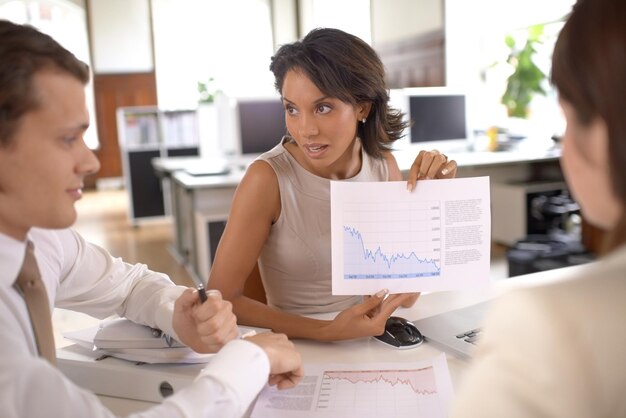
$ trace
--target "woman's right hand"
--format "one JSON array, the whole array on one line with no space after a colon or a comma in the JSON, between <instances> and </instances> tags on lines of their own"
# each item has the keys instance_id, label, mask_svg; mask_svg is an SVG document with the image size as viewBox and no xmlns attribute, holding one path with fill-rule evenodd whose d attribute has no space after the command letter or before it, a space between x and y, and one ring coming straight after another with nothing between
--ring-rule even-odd
<instances>
[{"instance_id":1,"label":"woman's right hand","mask_svg":"<svg viewBox=\"0 0 626 418\"><path fill-rule=\"evenodd\" d=\"M395 310L413 296L412 294L396 294L387 296L387 291L381 291L370 297L365 298L363 302L353 306L339 313L325 328L322 334L324 340L332 341L339 340L343 340L380 335L384 332L385 325L387 320Z\"/></svg>"}]
</instances>

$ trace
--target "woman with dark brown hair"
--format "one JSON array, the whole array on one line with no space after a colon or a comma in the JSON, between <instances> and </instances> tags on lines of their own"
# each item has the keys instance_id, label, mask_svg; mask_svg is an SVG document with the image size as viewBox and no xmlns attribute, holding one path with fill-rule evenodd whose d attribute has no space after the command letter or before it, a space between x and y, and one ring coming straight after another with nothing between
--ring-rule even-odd
<instances>
[{"instance_id":1,"label":"woman with dark brown hair","mask_svg":"<svg viewBox=\"0 0 626 418\"><path fill-rule=\"evenodd\" d=\"M331 288L330 181L402 181L400 169L390 150L392 143L401 137L405 126L401 113L388 107L389 97L384 78L384 67L374 50L361 39L336 29L316 29L300 41L282 46L272 58L271 69L275 77L275 84L284 104L288 135L273 149L259 157L248 169L236 192L226 228L220 242L209 280L209 286L220 290L226 299L230 300L240 323L279 330L290 336L325 341L348 339L382 334L387 319L398 306L411 306L418 295L387 295L384 290L364 300L359 296L332 296ZM410 172L407 186L410 191L418 179L450 178L456 175L456 164L437 151L419 153ZM267 297L267 305L243 295L244 285L258 263ZM332 320L315 320L302 315L341 312Z\"/></svg>"},{"instance_id":2,"label":"woman with dark brown hair","mask_svg":"<svg viewBox=\"0 0 626 418\"><path fill-rule=\"evenodd\" d=\"M471 369L464 378L453 416L460 417L626 417L626 399L623 392L626 382L626 302L626 216L626 178L623 173L626 161L626 3L622 0L579 0L559 36L553 56L552 81L558 90L567 125L563 141L561 164L569 187L581 206L585 219L608 232L601 261L582 268L568 280L551 285L512 292L499 300L489 316Z\"/></svg>"}]
</instances>

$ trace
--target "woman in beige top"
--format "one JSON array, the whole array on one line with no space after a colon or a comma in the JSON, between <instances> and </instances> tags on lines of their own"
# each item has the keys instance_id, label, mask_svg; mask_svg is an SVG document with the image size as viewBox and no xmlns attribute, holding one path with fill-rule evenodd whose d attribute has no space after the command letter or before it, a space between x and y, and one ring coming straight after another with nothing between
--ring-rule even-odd
<instances>
[{"instance_id":1,"label":"woman in beige top","mask_svg":"<svg viewBox=\"0 0 626 418\"><path fill-rule=\"evenodd\" d=\"M263 155L249 167L235 194L227 225L219 245L209 279L209 286L220 290L226 299L230 300L240 323L281 331L289 336L327 341L355 338L382 334L386 320L398 306L411 306L417 298L416 294L391 295L386 298L384 290L368 298L331 296L330 233L330 180L365 181L403 180L397 163L389 150L392 142L400 138L406 126L401 113L389 108L383 65L373 49L359 38L336 29L318 29L311 32L301 41L282 46L273 58L270 68L274 74L276 87L283 100L288 134L274 149ZM422 152L417 157L410 172L407 185L410 192L418 179L450 178L456 175L456 164L437 151ZM258 262L267 297L267 304L245 297L243 288ZM325 321L306 318L302 314L341 311L334 320Z\"/></svg>"},{"instance_id":2,"label":"woman in beige top","mask_svg":"<svg viewBox=\"0 0 626 418\"><path fill-rule=\"evenodd\" d=\"M545 286L514 291L499 300L489 315L472 366L465 376L455 404L453 417L563 417L572 418L595 417L626 417L626 324L626 178L624 171L626 160L626 2L622 0L579 0L559 36L553 56L552 81L558 90L567 125L563 140L561 163L567 182L588 221L608 231L601 261L583 267L569 280Z\"/></svg>"}]
</instances>

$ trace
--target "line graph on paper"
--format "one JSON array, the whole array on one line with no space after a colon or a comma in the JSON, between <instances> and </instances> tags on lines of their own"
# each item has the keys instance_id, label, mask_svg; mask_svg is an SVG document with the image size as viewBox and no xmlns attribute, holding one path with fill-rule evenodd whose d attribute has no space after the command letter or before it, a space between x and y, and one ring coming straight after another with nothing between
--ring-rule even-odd
<instances>
[{"instance_id":1,"label":"line graph on paper","mask_svg":"<svg viewBox=\"0 0 626 418\"><path fill-rule=\"evenodd\" d=\"M384 417L407 418L446 418L453 395L452 385L445 355L441 353L436 357L411 363L308 363L304 364L305 374L299 385L291 389L279 390L274 386L268 386L260 394L250 418L337 418L373 418Z\"/></svg>"},{"instance_id":2,"label":"line graph on paper","mask_svg":"<svg viewBox=\"0 0 626 418\"><path fill-rule=\"evenodd\" d=\"M343 253L343 279L401 279L421 277L436 277L441 275L440 255L441 251L441 205L439 201L411 201L377 203L356 202L344 203L342 213Z\"/></svg>"},{"instance_id":3,"label":"line graph on paper","mask_svg":"<svg viewBox=\"0 0 626 418\"><path fill-rule=\"evenodd\" d=\"M436 417L445 416L438 394L433 366L417 369L385 370L330 370L324 371L316 405L316 411L326 416L392 416L400 418L409 417Z\"/></svg>"}]
</instances>

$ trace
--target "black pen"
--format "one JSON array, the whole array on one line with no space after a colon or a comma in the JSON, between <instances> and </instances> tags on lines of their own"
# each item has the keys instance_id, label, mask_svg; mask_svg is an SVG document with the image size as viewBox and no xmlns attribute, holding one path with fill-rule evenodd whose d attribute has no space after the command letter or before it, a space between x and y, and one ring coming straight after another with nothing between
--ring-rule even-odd
<instances>
[{"instance_id":1,"label":"black pen","mask_svg":"<svg viewBox=\"0 0 626 418\"><path fill-rule=\"evenodd\" d=\"M206 291L202 283L200 283L199 285L198 283L197 289L199 294L200 302L203 303L207 300L207 296Z\"/></svg>"}]
</instances>

